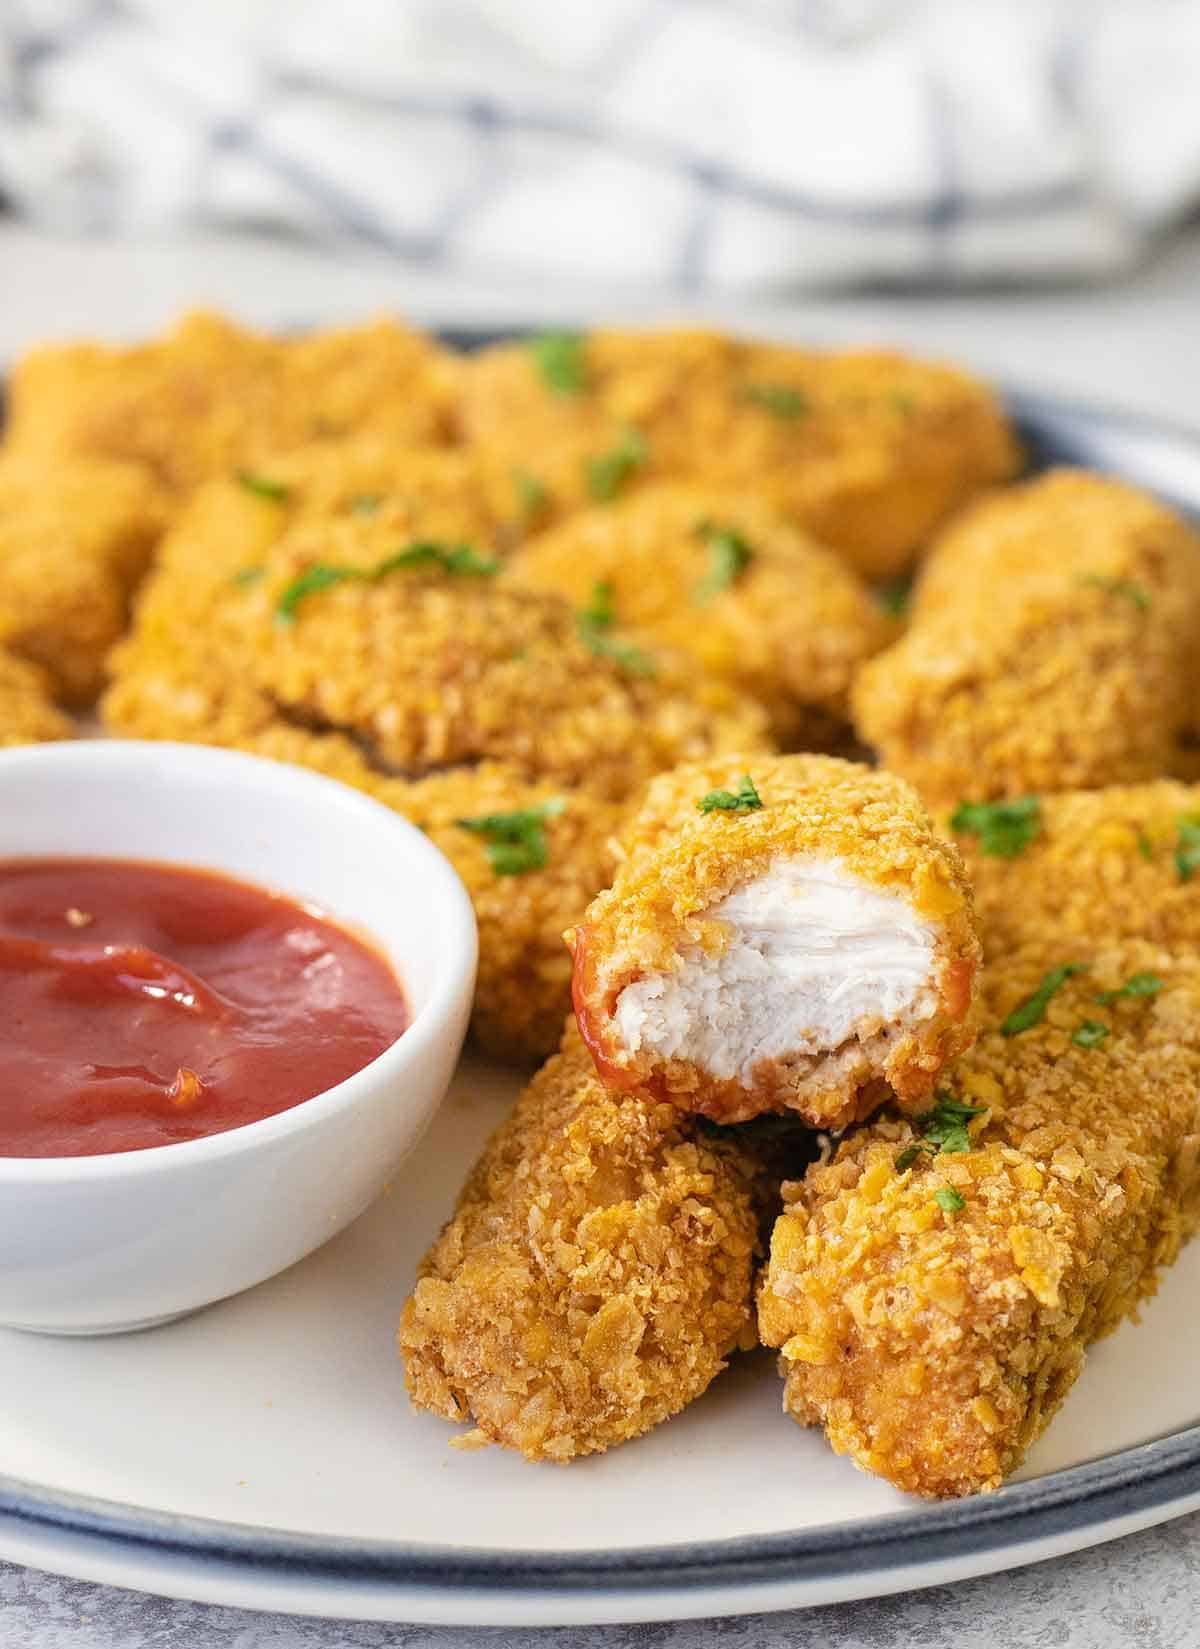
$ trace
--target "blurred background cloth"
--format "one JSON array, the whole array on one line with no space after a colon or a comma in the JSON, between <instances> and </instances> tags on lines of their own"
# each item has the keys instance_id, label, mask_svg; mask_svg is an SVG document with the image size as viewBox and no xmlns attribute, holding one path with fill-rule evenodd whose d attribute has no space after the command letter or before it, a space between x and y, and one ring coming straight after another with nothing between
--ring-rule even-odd
<instances>
[{"instance_id":1,"label":"blurred background cloth","mask_svg":"<svg viewBox=\"0 0 1200 1649\"><path fill-rule=\"evenodd\" d=\"M432 0L0 0L0 189L10 210L48 228L92 234L165 234L202 226L255 226L328 242L364 244L447 275L484 272L530 283L602 279L676 292L771 291L878 281L943 283L1099 277L1125 269L1200 198L1200 2L1192 0Z\"/></svg>"}]
</instances>

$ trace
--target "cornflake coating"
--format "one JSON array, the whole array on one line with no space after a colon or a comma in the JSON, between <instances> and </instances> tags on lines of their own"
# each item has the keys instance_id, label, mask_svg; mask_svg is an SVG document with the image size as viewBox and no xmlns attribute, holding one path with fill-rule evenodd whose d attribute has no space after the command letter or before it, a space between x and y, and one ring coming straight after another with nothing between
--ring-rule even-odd
<instances>
[{"instance_id":1,"label":"cornflake coating","mask_svg":"<svg viewBox=\"0 0 1200 1649\"><path fill-rule=\"evenodd\" d=\"M480 962L472 1030L485 1050L507 1060L538 1061L556 1048L570 1004L570 958L561 939L565 928L580 917L592 896L610 879L614 857L612 839L625 812L621 806L545 782L531 783L500 763L489 763L435 774L405 787L400 810L423 829L452 862L471 896L480 930ZM545 862L513 875L497 874L487 834L465 828L459 820L541 814L536 825L545 843Z\"/></svg>"},{"instance_id":2,"label":"cornflake coating","mask_svg":"<svg viewBox=\"0 0 1200 1649\"><path fill-rule=\"evenodd\" d=\"M578 1022L605 1082L731 1123L769 1111L794 1111L816 1128L838 1129L878 1108L890 1086L907 1103L926 1099L946 1062L969 1043L967 1019L979 955L970 892L957 850L938 835L913 790L893 775L822 756L765 757L748 754L679 768L652 783L643 807L622 835L625 863L568 937L574 956L573 992Z\"/></svg>"},{"instance_id":3,"label":"cornflake coating","mask_svg":"<svg viewBox=\"0 0 1200 1649\"><path fill-rule=\"evenodd\" d=\"M532 780L546 778L617 801L633 794L647 778L680 760L767 739L761 707L719 681L698 680L693 667L664 653L631 662L598 653L581 638L576 613L562 598L496 587L492 578L415 564L381 577L346 580L301 600L289 624L266 619L255 632L253 676L287 718L351 736L366 748L379 769L415 777L433 768L488 759L501 760ZM388 552L361 522L346 520L311 526L300 523L272 554L264 589L276 612L298 579L320 563L373 570Z\"/></svg>"},{"instance_id":4,"label":"cornflake coating","mask_svg":"<svg viewBox=\"0 0 1200 1649\"><path fill-rule=\"evenodd\" d=\"M660 484L637 491L626 501L581 512L529 541L510 561L504 578L520 587L561 592L577 609L587 609L603 586L618 622L644 634L650 641L691 655L702 670L741 687L767 707L776 738L794 746L823 747L847 720L849 686L858 667L891 638L893 628L863 583L836 555L809 539L772 507L744 494L726 493L698 484Z\"/></svg>"},{"instance_id":5,"label":"cornflake coating","mask_svg":"<svg viewBox=\"0 0 1200 1649\"><path fill-rule=\"evenodd\" d=\"M541 482L550 514L596 496L596 461L628 449L631 431L645 448L623 469L618 492L657 477L702 476L707 484L745 491L769 501L838 550L868 578L889 578L906 569L934 527L982 486L1010 477L1019 466L1020 452L995 399L980 383L955 369L880 351L829 353L758 344L708 332L596 332L581 341L577 389L567 390L547 378L544 352L525 342L482 351L465 369L461 419L466 438L479 443L496 465L531 471Z\"/></svg>"},{"instance_id":6,"label":"cornflake coating","mask_svg":"<svg viewBox=\"0 0 1200 1649\"><path fill-rule=\"evenodd\" d=\"M0 649L0 748L69 738L72 733L71 722L50 703L45 674L35 666Z\"/></svg>"},{"instance_id":7,"label":"cornflake coating","mask_svg":"<svg viewBox=\"0 0 1200 1649\"><path fill-rule=\"evenodd\" d=\"M775 1189L753 1152L705 1130L669 1105L640 1102L604 1091L577 1036L569 1028L561 1052L538 1073L476 1163L452 1218L427 1256L401 1319L399 1342L413 1404L453 1421L472 1421L486 1438L518 1450L531 1460L567 1461L639 1436L701 1395L735 1349L753 1344L752 1282L760 1213Z\"/></svg>"},{"instance_id":8,"label":"cornflake coating","mask_svg":"<svg viewBox=\"0 0 1200 1649\"><path fill-rule=\"evenodd\" d=\"M977 836L956 833L973 886L987 955L1002 956L1024 945L1037 944L1045 950L1140 937L1172 949L1200 947L1200 787L1164 780L1146 785L1064 793L1038 799L1037 832L1014 858L999 857L981 852ZM1196 867L1184 877L1178 857L1194 835Z\"/></svg>"},{"instance_id":9,"label":"cornflake coating","mask_svg":"<svg viewBox=\"0 0 1200 1649\"><path fill-rule=\"evenodd\" d=\"M1200 1207L1200 962L1135 940L1096 949L1029 950L992 965L984 980L988 1031L954 1069L947 1087L958 1101L985 1113L968 1121L970 1149L901 1155L923 1137L921 1125L882 1116L845 1141L831 1162L784 1191L790 1206L776 1225L758 1313L763 1341L782 1350L786 1409L797 1421L823 1425L834 1448L905 1490L929 1496L952 1496L996 1488L1047 1424L1083 1366L1087 1345L1131 1314L1195 1228ZM1092 964L1063 983L1034 1027L1005 1037L999 1024L1037 989L1050 965L1067 961ZM1102 1007L1095 997L1147 972L1163 980L1157 995L1124 996ZM1082 1022L1101 1022L1109 1030L1098 1046L1080 1047L1071 1038Z\"/></svg>"},{"instance_id":10,"label":"cornflake coating","mask_svg":"<svg viewBox=\"0 0 1200 1649\"><path fill-rule=\"evenodd\" d=\"M166 517L159 488L135 465L67 457L46 463L7 456L0 462L0 639L11 651L44 667L56 697L69 706L83 706L93 701L102 684L105 654L125 627L131 593L144 570Z\"/></svg>"},{"instance_id":11,"label":"cornflake coating","mask_svg":"<svg viewBox=\"0 0 1200 1649\"><path fill-rule=\"evenodd\" d=\"M887 765L915 783L931 805L1138 782L1166 771L1187 713L1192 656L1200 625L1200 542L1180 518L1137 489L1096 474L1061 469L975 506L939 540L923 567L906 636L863 668L853 693L857 730Z\"/></svg>"},{"instance_id":12,"label":"cornflake coating","mask_svg":"<svg viewBox=\"0 0 1200 1649\"><path fill-rule=\"evenodd\" d=\"M339 439L365 431L402 444L443 441L457 388L458 362L423 336L388 320L289 340L255 334L218 315L200 311L187 316L164 338L125 349L85 343L36 349L16 365L10 384L8 442L13 450L55 459L68 455L124 459L144 466L171 490L182 490L317 439Z\"/></svg>"}]
</instances>

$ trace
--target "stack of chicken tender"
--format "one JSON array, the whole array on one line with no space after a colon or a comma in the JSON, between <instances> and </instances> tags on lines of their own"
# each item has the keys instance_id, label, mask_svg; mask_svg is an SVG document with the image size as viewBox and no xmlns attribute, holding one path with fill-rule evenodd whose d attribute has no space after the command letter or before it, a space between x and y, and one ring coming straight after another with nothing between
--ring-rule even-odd
<instances>
[{"instance_id":1,"label":"stack of chicken tender","mask_svg":"<svg viewBox=\"0 0 1200 1649\"><path fill-rule=\"evenodd\" d=\"M778 1350L786 1411L866 1468L917 1494L957 1495L996 1487L1018 1464L1081 1370L1088 1344L1133 1312L1195 1227L1200 1196L1200 789L1191 787L1199 730L1200 542L1178 515L1122 481L1066 470L1019 482L1019 446L990 392L962 372L881 352L819 353L698 332L551 334L460 355L393 321L278 340L201 313L144 346L48 345L16 367L0 461L0 745L71 736L73 714L95 708L111 733L225 745L316 768L377 797L423 827L456 865L475 903L482 943L473 1035L493 1055L541 1067L487 1148L424 1262L399 1331L413 1401L468 1428L462 1438L561 1463L637 1437L699 1397L734 1353L762 1343Z\"/></svg>"}]
</instances>

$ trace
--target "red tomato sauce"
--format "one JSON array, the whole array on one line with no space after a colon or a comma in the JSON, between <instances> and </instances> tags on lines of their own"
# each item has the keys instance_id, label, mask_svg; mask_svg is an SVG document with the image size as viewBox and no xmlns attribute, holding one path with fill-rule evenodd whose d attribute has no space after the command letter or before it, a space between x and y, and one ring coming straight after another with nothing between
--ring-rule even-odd
<instances>
[{"instance_id":1,"label":"red tomato sauce","mask_svg":"<svg viewBox=\"0 0 1200 1649\"><path fill-rule=\"evenodd\" d=\"M372 1061L399 1037L410 1021L403 990L384 957L310 907L221 875L160 864L86 859L0 861L0 1157L74 1156L138 1150L220 1132L284 1111L329 1089Z\"/></svg>"}]
</instances>

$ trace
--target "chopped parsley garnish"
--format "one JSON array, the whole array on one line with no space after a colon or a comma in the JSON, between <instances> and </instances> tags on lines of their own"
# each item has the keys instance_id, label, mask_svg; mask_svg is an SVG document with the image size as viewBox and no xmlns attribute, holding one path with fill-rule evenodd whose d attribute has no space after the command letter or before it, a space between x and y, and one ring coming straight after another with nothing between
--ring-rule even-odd
<instances>
[{"instance_id":1,"label":"chopped parsley garnish","mask_svg":"<svg viewBox=\"0 0 1200 1649\"><path fill-rule=\"evenodd\" d=\"M377 512L383 500L383 494L357 494L349 500L349 507L352 512L359 515L371 515Z\"/></svg>"},{"instance_id":2,"label":"chopped parsley garnish","mask_svg":"<svg viewBox=\"0 0 1200 1649\"><path fill-rule=\"evenodd\" d=\"M913 1124L922 1130L922 1136L899 1153L895 1161L896 1170L903 1172L923 1153L935 1156L940 1151L949 1154L964 1153L972 1148L967 1124L974 1118L983 1114L988 1107L974 1107L960 1103L947 1093L937 1095L933 1109L916 1117Z\"/></svg>"},{"instance_id":3,"label":"chopped parsley garnish","mask_svg":"<svg viewBox=\"0 0 1200 1649\"><path fill-rule=\"evenodd\" d=\"M455 821L459 827L485 837L489 863L496 876L512 876L543 868L549 860L545 823L563 812L566 803L560 798L555 798L533 808L504 813L489 814Z\"/></svg>"},{"instance_id":4,"label":"chopped parsley garnish","mask_svg":"<svg viewBox=\"0 0 1200 1649\"><path fill-rule=\"evenodd\" d=\"M574 395L583 391L587 382L585 339L582 334L564 331L542 333L529 340L528 346L537 370L548 388L558 395Z\"/></svg>"},{"instance_id":5,"label":"chopped parsley garnish","mask_svg":"<svg viewBox=\"0 0 1200 1649\"><path fill-rule=\"evenodd\" d=\"M1082 1048L1091 1049L1099 1046L1111 1033L1111 1028L1097 1021L1087 1019L1082 1022L1071 1035L1072 1043Z\"/></svg>"},{"instance_id":6,"label":"chopped parsley garnish","mask_svg":"<svg viewBox=\"0 0 1200 1649\"><path fill-rule=\"evenodd\" d=\"M258 497L272 502L281 503L286 502L291 494L291 489L288 485L245 470L239 470L236 474L237 481L245 490Z\"/></svg>"},{"instance_id":7,"label":"chopped parsley garnish","mask_svg":"<svg viewBox=\"0 0 1200 1649\"><path fill-rule=\"evenodd\" d=\"M748 773L742 779L736 791L717 789L709 792L697 802L698 811L706 814L715 811L738 812L749 812L762 809L764 804L751 777Z\"/></svg>"},{"instance_id":8,"label":"chopped parsley garnish","mask_svg":"<svg viewBox=\"0 0 1200 1649\"><path fill-rule=\"evenodd\" d=\"M266 570L263 565L244 567L232 577L231 582L236 588L246 588L258 582L264 575Z\"/></svg>"},{"instance_id":9,"label":"chopped parsley garnish","mask_svg":"<svg viewBox=\"0 0 1200 1649\"><path fill-rule=\"evenodd\" d=\"M1132 581L1098 574L1085 573L1077 576L1080 584L1100 589L1108 593L1121 596L1128 600L1141 612L1149 611L1152 604L1150 596L1141 586Z\"/></svg>"},{"instance_id":10,"label":"chopped parsley garnish","mask_svg":"<svg viewBox=\"0 0 1200 1649\"><path fill-rule=\"evenodd\" d=\"M527 516L531 517L538 514L545 508L548 501L548 493L544 483L533 472L517 469L512 472L512 481L520 509Z\"/></svg>"},{"instance_id":11,"label":"chopped parsley garnish","mask_svg":"<svg viewBox=\"0 0 1200 1649\"><path fill-rule=\"evenodd\" d=\"M589 457L586 461L587 488L592 498L599 502L611 502L619 493L627 481L645 462L648 450L644 436L638 430L630 428L623 434L618 442L605 453Z\"/></svg>"},{"instance_id":12,"label":"chopped parsley garnish","mask_svg":"<svg viewBox=\"0 0 1200 1649\"><path fill-rule=\"evenodd\" d=\"M1138 829L1136 835L1138 850L1142 858L1148 862L1153 859L1154 849L1150 839L1144 830Z\"/></svg>"},{"instance_id":13,"label":"chopped parsley garnish","mask_svg":"<svg viewBox=\"0 0 1200 1649\"><path fill-rule=\"evenodd\" d=\"M764 383L748 385L745 391L745 399L767 411L779 419L791 420L799 417L811 410L811 402L803 392L793 386Z\"/></svg>"},{"instance_id":14,"label":"chopped parsley garnish","mask_svg":"<svg viewBox=\"0 0 1200 1649\"><path fill-rule=\"evenodd\" d=\"M914 580L910 576L895 579L877 586L874 593L878 604L887 615L897 618L902 617L907 612L911 598Z\"/></svg>"},{"instance_id":15,"label":"chopped parsley garnish","mask_svg":"<svg viewBox=\"0 0 1200 1649\"><path fill-rule=\"evenodd\" d=\"M702 582L696 586L692 596L698 603L705 603L732 586L753 558L753 551L743 536L734 529L705 521L697 525L696 532L707 544L709 553L709 570Z\"/></svg>"},{"instance_id":16,"label":"chopped parsley garnish","mask_svg":"<svg viewBox=\"0 0 1200 1649\"><path fill-rule=\"evenodd\" d=\"M1013 1036L1029 1030L1043 1022L1048 1005L1053 997L1071 977L1087 970L1088 964L1066 963L1047 971L1036 990L1013 1009L999 1027L1003 1036Z\"/></svg>"},{"instance_id":17,"label":"chopped parsley garnish","mask_svg":"<svg viewBox=\"0 0 1200 1649\"><path fill-rule=\"evenodd\" d=\"M948 1186L944 1186L937 1189L934 1194L934 1200L941 1209L948 1214L952 1215L957 1213L965 1207L965 1200L956 1188Z\"/></svg>"},{"instance_id":18,"label":"chopped parsley garnish","mask_svg":"<svg viewBox=\"0 0 1200 1649\"><path fill-rule=\"evenodd\" d=\"M1010 859L1019 856L1041 831L1040 798L1030 796L1008 801L962 803L951 817L951 827L956 833L978 835L980 849L985 855Z\"/></svg>"},{"instance_id":19,"label":"chopped parsley garnish","mask_svg":"<svg viewBox=\"0 0 1200 1649\"><path fill-rule=\"evenodd\" d=\"M1153 973L1147 972L1140 972L1133 975L1118 988L1098 994L1095 999L1100 1005L1107 1005L1124 998L1142 998L1155 995L1165 987L1165 981Z\"/></svg>"},{"instance_id":20,"label":"chopped parsley garnish","mask_svg":"<svg viewBox=\"0 0 1200 1649\"><path fill-rule=\"evenodd\" d=\"M1175 853L1175 862L1179 880L1187 883L1200 868L1200 815L1180 816L1177 822L1178 838Z\"/></svg>"},{"instance_id":21,"label":"chopped parsley garnish","mask_svg":"<svg viewBox=\"0 0 1200 1649\"><path fill-rule=\"evenodd\" d=\"M888 400L893 409L902 416L911 416L916 409L916 399L910 392L902 390L894 390L889 393Z\"/></svg>"},{"instance_id":22,"label":"chopped parsley garnish","mask_svg":"<svg viewBox=\"0 0 1200 1649\"><path fill-rule=\"evenodd\" d=\"M424 565L436 565L449 574L461 576L489 576L498 571L499 563L493 559L481 556L467 544L449 546L432 542L419 542L382 560L374 566L360 567L329 563L316 563L297 576L283 591L276 606L276 619L283 624L293 623L298 606L310 596L345 582L377 583L394 572Z\"/></svg>"},{"instance_id":23,"label":"chopped parsley garnish","mask_svg":"<svg viewBox=\"0 0 1200 1649\"><path fill-rule=\"evenodd\" d=\"M610 659L632 674L652 675L656 672L654 660L639 648L610 634L616 622L616 614L613 587L609 581L599 581L593 585L590 604L576 613L576 628L580 639L594 655Z\"/></svg>"}]
</instances>

